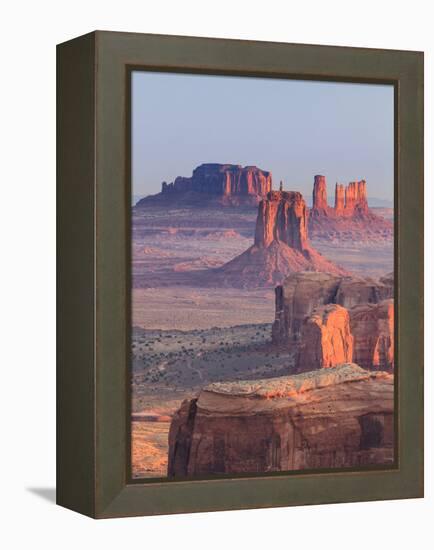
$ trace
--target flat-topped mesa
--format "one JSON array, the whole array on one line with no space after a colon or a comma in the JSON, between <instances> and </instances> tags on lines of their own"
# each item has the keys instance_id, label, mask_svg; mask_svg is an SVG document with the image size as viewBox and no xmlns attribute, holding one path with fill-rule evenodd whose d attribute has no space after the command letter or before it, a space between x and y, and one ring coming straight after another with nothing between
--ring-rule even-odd
<instances>
[{"instance_id":1,"label":"flat-topped mesa","mask_svg":"<svg viewBox=\"0 0 434 550\"><path fill-rule=\"evenodd\" d=\"M272 177L271 172L263 170L255 166L245 166L229 164L206 163L194 168L191 178L178 176L172 183L162 182L161 193L143 199L136 205L140 206L150 202L180 201L200 204L204 203L215 202L226 205L251 204L255 205L272 190Z\"/></svg>"},{"instance_id":2,"label":"flat-topped mesa","mask_svg":"<svg viewBox=\"0 0 434 550\"><path fill-rule=\"evenodd\" d=\"M392 464L394 457L394 376L384 372L369 372L353 364L344 364L327 369L279 378L210 384L203 389L197 398L185 400L172 419L169 436L168 478L180 478L221 474L254 473L321 468L359 467L363 465Z\"/></svg>"},{"instance_id":3,"label":"flat-topped mesa","mask_svg":"<svg viewBox=\"0 0 434 550\"><path fill-rule=\"evenodd\" d=\"M255 245L260 248L267 247L274 241L284 243L290 247L302 252L308 248L307 224L307 210L306 205L301 193L289 191L272 191L267 194L267 198L261 201L259 205L255 234Z\"/></svg>"},{"instance_id":4,"label":"flat-topped mesa","mask_svg":"<svg viewBox=\"0 0 434 550\"><path fill-rule=\"evenodd\" d=\"M312 210L313 214L327 214L329 208L327 201L327 189L326 180L325 176L321 175L314 175L314 182L312 202Z\"/></svg>"},{"instance_id":5,"label":"flat-topped mesa","mask_svg":"<svg viewBox=\"0 0 434 550\"><path fill-rule=\"evenodd\" d=\"M391 299L381 301L377 304L364 304L356 306L350 310L351 328L355 340L353 361L365 368L380 368L389 370L393 370L394 366L394 301Z\"/></svg>"}]
</instances>

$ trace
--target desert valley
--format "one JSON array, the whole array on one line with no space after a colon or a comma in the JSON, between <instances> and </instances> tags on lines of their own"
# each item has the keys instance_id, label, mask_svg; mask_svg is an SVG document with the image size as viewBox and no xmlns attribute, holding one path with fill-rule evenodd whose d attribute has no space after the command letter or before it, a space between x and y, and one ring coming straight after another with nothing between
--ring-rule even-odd
<instances>
[{"instance_id":1,"label":"desert valley","mask_svg":"<svg viewBox=\"0 0 434 550\"><path fill-rule=\"evenodd\" d=\"M328 199L326 177L314 175L311 206L291 182L274 185L271 172L256 167L225 164L203 164L194 169L191 177L178 177L171 183L163 182L160 193L141 198L132 208L132 478L197 476L391 464L394 460L394 350L393 209L369 207L368 184L364 180L334 185L334 201Z\"/></svg>"}]
</instances>

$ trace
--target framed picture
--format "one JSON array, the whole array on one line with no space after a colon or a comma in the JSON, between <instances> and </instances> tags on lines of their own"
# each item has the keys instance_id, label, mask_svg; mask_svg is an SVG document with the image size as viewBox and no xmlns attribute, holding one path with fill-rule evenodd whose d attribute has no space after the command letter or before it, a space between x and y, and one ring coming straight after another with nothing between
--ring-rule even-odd
<instances>
[{"instance_id":1,"label":"framed picture","mask_svg":"<svg viewBox=\"0 0 434 550\"><path fill-rule=\"evenodd\" d=\"M420 497L423 491L423 53L413 52L105 32L95 32L58 46L58 472L57 503L95 518Z\"/></svg>"}]
</instances>

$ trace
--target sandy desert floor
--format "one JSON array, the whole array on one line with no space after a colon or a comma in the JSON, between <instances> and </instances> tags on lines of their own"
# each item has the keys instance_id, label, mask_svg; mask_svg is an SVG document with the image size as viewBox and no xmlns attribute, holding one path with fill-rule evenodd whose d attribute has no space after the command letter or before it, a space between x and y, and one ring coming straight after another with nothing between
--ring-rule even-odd
<instances>
[{"instance_id":1,"label":"sandy desert floor","mask_svg":"<svg viewBox=\"0 0 434 550\"><path fill-rule=\"evenodd\" d=\"M179 407L182 401L197 394L202 387L212 382L253 379L286 375L293 365L293 355L287 351L271 348L271 324L262 323L221 328L202 329L183 331L133 329L132 416L132 457L134 477L151 476L166 476L168 444L167 439L171 416Z\"/></svg>"},{"instance_id":2,"label":"sandy desert floor","mask_svg":"<svg viewBox=\"0 0 434 550\"><path fill-rule=\"evenodd\" d=\"M207 209L192 211L188 209L171 209L153 207L133 212L133 294L132 453L133 477L164 477L166 473L168 444L167 440L171 417L183 400L197 394L202 386L212 382L281 376L290 373L294 357L287 351L270 349L271 325L274 319L274 289L246 290L227 288L204 288L192 285L193 276L198 271L219 266L241 253L252 244L256 215L255 209ZM323 255L354 273L364 276L378 277L393 270L393 242L363 243L340 243L318 240L312 243Z\"/></svg>"}]
</instances>

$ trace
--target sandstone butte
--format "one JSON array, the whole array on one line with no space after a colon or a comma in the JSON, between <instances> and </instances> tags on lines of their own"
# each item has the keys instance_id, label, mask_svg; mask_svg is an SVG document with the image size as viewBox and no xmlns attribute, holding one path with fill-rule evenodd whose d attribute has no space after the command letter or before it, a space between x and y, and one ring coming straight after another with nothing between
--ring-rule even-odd
<instances>
[{"instance_id":1,"label":"sandstone butte","mask_svg":"<svg viewBox=\"0 0 434 550\"><path fill-rule=\"evenodd\" d=\"M183 177L179 176L171 183L163 182L161 192L155 195L146 197L137 203L138 207L156 203L176 203L196 205L216 204L236 206L243 205L257 205L262 198L272 189L272 174L255 166L246 166L227 164L208 163L201 165L194 169L191 177Z\"/></svg>"},{"instance_id":2,"label":"sandstone butte","mask_svg":"<svg viewBox=\"0 0 434 550\"><path fill-rule=\"evenodd\" d=\"M286 276L292 273L302 271L328 272L337 275L343 275L347 273L344 269L328 260L312 247L308 240L307 211L305 202L300 192L286 191L271 191L259 204L256 224L254 244L243 253L214 271L213 281L223 285L249 288L273 286L282 282Z\"/></svg>"},{"instance_id":3,"label":"sandstone butte","mask_svg":"<svg viewBox=\"0 0 434 550\"><path fill-rule=\"evenodd\" d=\"M272 332L273 344L296 351L296 372L303 372L333 366L343 362L354 362L367 369L380 369L390 371L394 366L394 323L393 276L389 275L377 281L353 277L341 277L325 273L300 272L287 277L282 285L276 287L276 309Z\"/></svg>"},{"instance_id":4,"label":"sandstone butte","mask_svg":"<svg viewBox=\"0 0 434 550\"><path fill-rule=\"evenodd\" d=\"M352 240L379 239L389 239L393 237L393 223L373 213L368 206L367 185L365 180L351 182L346 186L336 182L334 207L329 206L327 200L327 187L325 175L315 175L314 180L312 203L312 207L309 212L308 225L312 238L339 239L344 235Z\"/></svg>"},{"instance_id":5,"label":"sandstone butte","mask_svg":"<svg viewBox=\"0 0 434 550\"><path fill-rule=\"evenodd\" d=\"M369 372L353 364L346 364L303 374L264 380L212 384L204 388L197 398L184 401L172 420L169 435L169 454L168 477L186 477L219 474L253 473L324 468L339 468L394 463L394 392L393 375L385 372Z\"/></svg>"}]
</instances>

